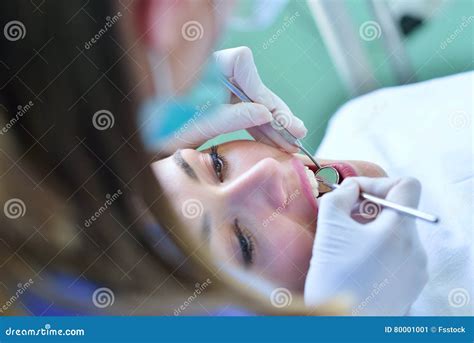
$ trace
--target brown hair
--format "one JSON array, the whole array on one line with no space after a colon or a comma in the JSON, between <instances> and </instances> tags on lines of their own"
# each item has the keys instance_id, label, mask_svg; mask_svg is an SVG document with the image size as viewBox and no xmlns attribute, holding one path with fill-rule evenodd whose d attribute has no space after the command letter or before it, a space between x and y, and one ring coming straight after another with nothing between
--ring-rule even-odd
<instances>
[{"instance_id":1,"label":"brown hair","mask_svg":"<svg viewBox=\"0 0 474 343\"><path fill-rule=\"evenodd\" d=\"M133 95L135 80L129 72L132 61L123 45L116 23L126 9L111 1L48 1L38 5L24 1L4 1L0 3L5 37L0 40L0 109L4 123L0 131L0 205L4 207L0 222L0 300L7 300L18 283L24 283L31 278L36 283L29 289L75 308L83 308L90 312L98 309L86 304L80 304L55 292L49 274L61 272L111 288L116 296L116 305L110 309L123 314L170 314L192 294L197 282L212 279L213 289L202 293L198 303L212 306L231 302L269 313L276 310L265 297L229 276L218 275L206 252L186 239L186 234L170 207L149 167L152 160L158 157L145 154L136 125L137 100ZM305 313L301 299L297 299L284 313ZM167 253L175 244L185 254ZM201 307L191 304L188 314ZM339 310L331 306L329 313Z\"/></svg>"}]
</instances>

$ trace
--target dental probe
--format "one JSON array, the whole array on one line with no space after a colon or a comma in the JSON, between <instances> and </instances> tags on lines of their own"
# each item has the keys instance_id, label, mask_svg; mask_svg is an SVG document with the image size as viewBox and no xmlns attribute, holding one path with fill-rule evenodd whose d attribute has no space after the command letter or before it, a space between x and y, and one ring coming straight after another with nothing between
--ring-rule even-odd
<instances>
[{"instance_id":1,"label":"dental probe","mask_svg":"<svg viewBox=\"0 0 474 343\"><path fill-rule=\"evenodd\" d=\"M360 197L367 200L385 207L390 208L399 212L416 217L423 220L433 223L438 223L438 217L418 210L389 201L364 192L360 192ZM330 183L320 178L316 179L323 183L333 190L339 188L340 185Z\"/></svg>"},{"instance_id":2,"label":"dental probe","mask_svg":"<svg viewBox=\"0 0 474 343\"><path fill-rule=\"evenodd\" d=\"M271 124L282 137L289 143L293 145L298 147L316 166L318 170L322 168L319 163L315 160L311 154L302 144L300 140L296 137L279 122L277 120L273 119ZM222 75L221 80L226 87L243 102L253 102L241 89L225 77Z\"/></svg>"}]
</instances>

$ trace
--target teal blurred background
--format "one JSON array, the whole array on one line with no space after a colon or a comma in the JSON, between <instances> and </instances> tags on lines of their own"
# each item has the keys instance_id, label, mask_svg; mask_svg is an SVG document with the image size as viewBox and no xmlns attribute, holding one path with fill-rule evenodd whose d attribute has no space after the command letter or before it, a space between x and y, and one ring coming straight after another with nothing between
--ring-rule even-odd
<instances>
[{"instance_id":1,"label":"teal blurred background","mask_svg":"<svg viewBox=\"0 0 474 343\"><path fill-rule=\"evenodd\" d=\"M303 119L310 132L303 142L311 151L315 151L324 135L328 121L339 107L354 96L347 88L330 56L306 1L302 0L289 0L270 26L266 27L262 30L251 30L247 32L231 28L223 38L220 49L245 45L252 49L257 66L264 83L284 100L298 117ZM413 72L407 83L416 82L466 71L473 70L474 42L474 0L461 0L441 1L431 0L422 23L407 35L401 37ZM360 39L363 49L367 55L371 71L375 78L375 88L399 85L389 62L392 56L383 49L383 30L380 39L368 41ZM355 30L359 31L360 26L365 22L374 19L367 2L362 0L345 0L344 2ZM243 131L215 138L211 143L215 144L230 139L250 137L246 132ZM244 0L238 3L237 13L245 13L256 1ZM446 40L454 34L455 38L446 45ZM271 39L278 32L277 39Z\"/></svg>"}]
</instances>

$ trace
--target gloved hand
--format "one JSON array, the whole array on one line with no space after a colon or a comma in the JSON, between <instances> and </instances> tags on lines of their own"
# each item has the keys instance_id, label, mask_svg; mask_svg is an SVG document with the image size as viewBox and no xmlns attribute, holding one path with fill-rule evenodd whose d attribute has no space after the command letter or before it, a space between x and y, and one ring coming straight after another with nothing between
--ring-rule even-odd
<instances>
[{"instance_id":1,"label":"gloved hand","mask_svg":"<svg viewBox=\"0 0 474 343\"><path fill-rule=\"evenodd\" d=\"M352 315L405 315L427 282L427 259L426 254L420 242L414 218L401 214L390 209L382 209L373 221L363 224L356 221L351 217L351 211L357 208L361 217L374 217L372 203L363 200L358 206L354 206L358 200L360 192L364 191L406 206L417 207L420 194L420 183L414 178L375 178L357 177L344 180L340 188L323 196L320 201L317 229L312 258L306 280L304 293L306 305L317 305L336 295L349 295L352 300Z\"/></svg>"},{"instance_id":2,"label":"gloved hand","mask_svg":"<svg viewBox=\"0 0 474 343\"><path fill-rule=\"evenodd\" d=\"M276 95L263 84L256 67L251 50L247 47L238 47L215 52L214 57L220 70L224 76L230 79L244 91L255 103L243 103L233 97L234 103L222 105L218 110L205 118L201 118L192 123L179 137L175 137L167 144L175 149L180 148L196 147L208 140L224 133L245 129L258 141L282 148L289 152L297 152L298 148L286 142L275 130L269 122L275 118L296 137L303 138L306 134L307 130L301 120L295 117L283 100Z\"/></svg>"}]
</instances>

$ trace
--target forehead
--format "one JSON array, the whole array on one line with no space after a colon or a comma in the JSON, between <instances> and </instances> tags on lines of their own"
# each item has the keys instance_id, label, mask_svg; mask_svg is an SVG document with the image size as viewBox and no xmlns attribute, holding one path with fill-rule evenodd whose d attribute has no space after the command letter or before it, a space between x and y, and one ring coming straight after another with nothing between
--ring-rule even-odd
<instances>
[{"instance_id":1,"label":"forehead","mask_svg":"<svg viewBox=\"0 0 474 343\"><path fill-rule=\"evenodd\" d=\"M202 227L204 220L204 215L205 211L204 202L195 182L178 167L172 156L162 159L152 164L153 171L159 182L164 193L157 196L157 200L167 198L184 225L188 227Z\"/></svg>"}]
</instances>

